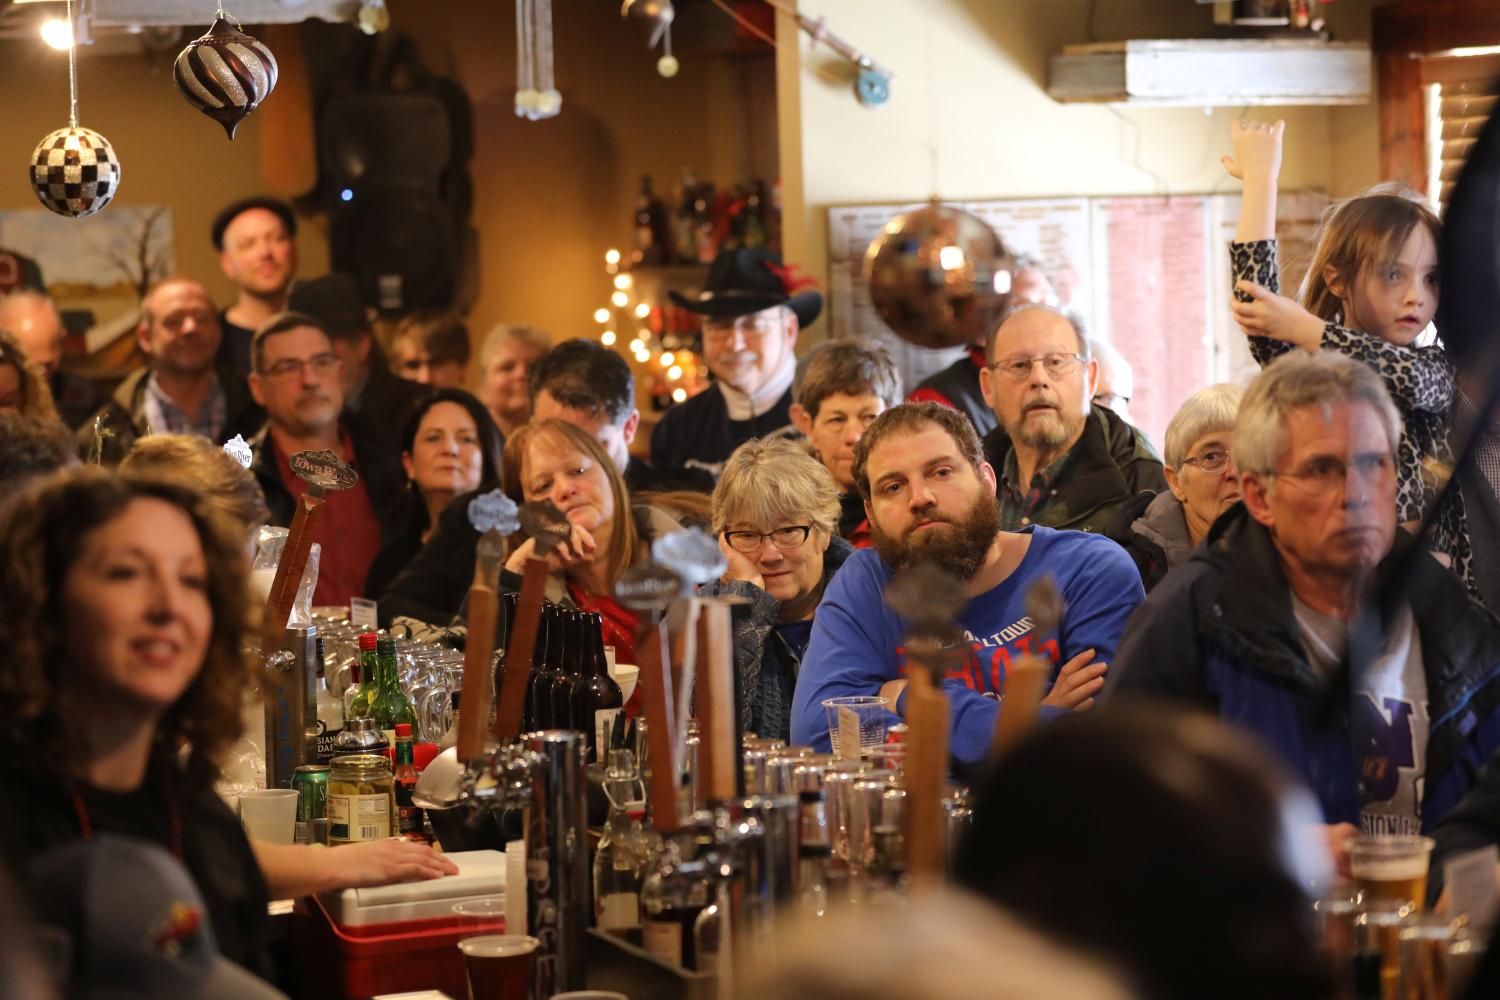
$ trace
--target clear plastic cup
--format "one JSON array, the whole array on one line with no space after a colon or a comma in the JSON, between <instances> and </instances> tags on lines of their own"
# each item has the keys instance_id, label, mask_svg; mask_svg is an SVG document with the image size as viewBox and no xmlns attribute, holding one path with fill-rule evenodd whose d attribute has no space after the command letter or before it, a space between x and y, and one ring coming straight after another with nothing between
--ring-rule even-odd
<instances>
[{"instance_id":1,"label":"clear plastic cup","mask_svg":"<svg viewBox=\"0 0 1500 1000\"><path fill-rule=\"evenodd\" d=\"M1429 861L1434 842L1431 838L1412 835L1356 836L1347 841L1346 846L1352 876L1363 900L1384 900L1408 904L1419 911L1424 908Z\"/></svg>"},{"instance_id":2,"label":"clear plastic cup","mask_svg":"<svg viewBox=\"0 0 1500 1000\"><path fill-rule=\"evenodd\" d=\"M865 750L884 743L890 715L890 699L877 696L849 696L825 699L821 703L826 710L833 753L840 759L859 760ZM853 729L844 730L846 725Z\"/></svg>"}]
</instances>

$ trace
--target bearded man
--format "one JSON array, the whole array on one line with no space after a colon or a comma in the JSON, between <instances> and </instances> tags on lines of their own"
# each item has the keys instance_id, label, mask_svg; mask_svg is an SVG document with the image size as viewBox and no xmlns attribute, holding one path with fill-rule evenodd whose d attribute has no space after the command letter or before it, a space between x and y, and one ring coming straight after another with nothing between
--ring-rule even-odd
<instances>
[{"instance_id":1,"label":"bearded man","mask_svg":"<svg viewBox=\"0 0 1500 1000\"><path fill-rule=\"evenodd\" d=\"M1053 664L1051 687L1043 702L1043 715L1092 708L1128 617L1145 596L1138 575L1125 551L1104 537L1034 526L1018 532L1002 532L994 469L983 459L977 434L965 416L936 402L899 405L878 417L859 440L854 463L855 484L864 497L874 548L855 552L831 582L815 615L812 636L795 688L791 734L794 743L829 750L830 740L823 700L830 697L878 694L890 698L897 715L905 712L906 623L883 605L884 589L895 574L923 564L941 569L964 583L970 603L955 615L970 648L945 681L951 712L950 752L960 768L986 760L1011 662L1022 654L1042 655ZM1065 609L1057 629L1038 634L1025 606L1031 585L1050 575Z\"/></svg>"},{"instance_id":2,"label":"bearded man","mask_svg":"<svg viewBox=\"0 0 1500 1000\"><path fill-rule=\"evenodd\" d=\"M1097 532L1106 529L1122 506L1142 491L1163 492L1168 489L1160 458L1143 434L1111 410L1092 402L1099 385L1099 365L1076 318L1044 304L1026 304L1009 311L992 335L986 349L987 366L980 373L980 387L999 424L984 437L984 455L997 473L1002 526L1009 531L1033 524Z\"/></svg>"}]
</instances>

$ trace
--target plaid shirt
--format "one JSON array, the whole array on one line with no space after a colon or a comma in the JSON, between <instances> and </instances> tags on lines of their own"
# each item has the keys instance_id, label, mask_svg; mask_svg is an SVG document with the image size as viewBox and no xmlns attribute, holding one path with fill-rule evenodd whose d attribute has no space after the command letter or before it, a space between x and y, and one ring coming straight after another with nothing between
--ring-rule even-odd
<instances>
[{"instance_id":1,"label":"plaid shirt","mask_svg":"<svg viewBox=\"0 0 1500 1000\"><path fill-rule=\"evenodd\" d=\"M147 425L152 433L169 433L197 435L218 443L228 420L227 403L224 391L217 376L213 380L210 392L196 415L189 415L176 405L160 388L154 371L147 377L142 404Z\"/></svg>"},{"instance_id":2,"label":"plaid shirt","mask_svg":"<svg viewBox=\"0 0 1500 1000\"><path fill-rule=\"evenodd\" d=\"M1046 467L1034 473L1029 487L1023 494L1019 487L1020 474L1014 449L1007 455L1003 468L1000 472L997 493L1001 508L1001 522L1004 530L1013 530L1030 525L1037 511L1053 498L1057 492L1053 485L1069 462L1072 452L1071 448Z\"/></svg>"}]
</instances>

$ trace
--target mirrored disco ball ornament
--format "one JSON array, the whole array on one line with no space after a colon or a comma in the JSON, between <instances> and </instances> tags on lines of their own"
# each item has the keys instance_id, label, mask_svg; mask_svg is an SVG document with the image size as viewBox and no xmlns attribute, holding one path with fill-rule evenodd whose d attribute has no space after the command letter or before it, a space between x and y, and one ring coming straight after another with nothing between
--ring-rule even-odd
<instances>
[{"instance_id":1,"label":"mirrored disco ball ornament","mask_svg":"<svg viewBox=\"0 0 1500 1000\"><path fill-rule=\"evenodd\" d=\"M992 227L969 212L935 202L928 206L893 218L866 251L864 270L872 302L880 318L905 341L922 348L950 348L984 340L997 322L1009 299L1013 259Z\"/></svg>"},{"instance_id":2,"label":"mirrored disco ball ornament","mask_svg":"<svg viewBox=\"0 0 1500 1000\"><path fill-rule=\"evenodd\" d=\"M56 130L45 137L34 149L30 163L32 187L42 204L56 214L77 218L93 215L107 206L117 192L121 175L120 163L111 144L100 134L90 129L75 126Z\"/></svg>"},{"instance_id":3,"label":"mirrored disco ball ornament","mask_svg":"<svg viewBox=\"0 0 1500 1000\"><path fill-rule=\"evenodd\" d=\"M278 77L277 63L269 48L258 40L238 30L238 24L221 13L206 34L190 42L175 60L173 80L187 101L223 126L232 141L239 122L256 109L273 91Z\"/></svg>"}]
</instances>

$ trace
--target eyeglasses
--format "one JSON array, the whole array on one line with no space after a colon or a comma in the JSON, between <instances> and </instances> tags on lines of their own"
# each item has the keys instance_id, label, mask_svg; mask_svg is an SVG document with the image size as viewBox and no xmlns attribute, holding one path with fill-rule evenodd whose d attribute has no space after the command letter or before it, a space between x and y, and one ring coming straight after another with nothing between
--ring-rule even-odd
<instances>
[{"instance_id":1,"label":"eyeglasses","mask_svg":"<svg viewBox=\"0 0 1500 1000\"><path fill-rule=\"evenodd\" d=\"M326 376L337 370L340 360L336 354L324 353L307 360L287 359L278 362L266 369L265 375L271 378L281 380L301 373L305 367L310 367L313 372L320 376Z\"/></svg>"},{"instance_id":2,"label":"eyeglasses","mask_svg":"<svg viewBox=\"0 0 1500 1000\"><path fill-rule=\"evenodd\" d=\"M1035 364L1040 362L1047 375L1054 378L1065 376L1074 370L1083 360L1078 354L1054 353L1032 357L1017 357L1000 360L990 365L991 369L1011 380L1020 381L1029 377Z\"/></svg>"},{"instance_id":3,"label":"eyeglasses","mask_svg":"<svg viewBox=\"0 0 1500 1000\"><path fill-rule=\"evenodd\" d=\"M1230 459L1230 454L1227 450L1210 449L1195 457L1188 457L1181 460L1181 464L1193 466L1204 472L1215 472L1224 468Z\"/></svg>"},{"instance_id":4,"label":"eyeglasses","mask_svg":"<svg viewBox=\"0 0 1500 1000\"><path fill-rule=\"evenodd\" d=\"M770 532L736 531L724 531L722 536L734 550L744 554L753 554L759 551L764 540L769 538L778 549L785 551L796 549L806 541L811 530L811 525L780 527Z\"/></svg>"},{"instance_id":5,"label":"eyeglasses","mask_svg":"<svg viewBox=\"0 0 1500 1000\"><path fill-rule=\"evenodd\" d=\"M783 328L779 317L754 315L750 317L738 317L727 320L706 320L702 328L702 336L705 341L721 342L732 339L737 330L747 339L758 339L774 333Z\"/></svg>"},{"instance_id":6,"label":"eyeglasses","mask_svg":"<svg viewBox=\"0 0 1500 1000\"><path fill-rule=\"evenodd\" d=\"M1299 484L1306 492L1317 495L1325 495L1344 487L1352 469L1366 484L1383 484L1392 476L1394 464L1392 456L1384 453L1372 453L1355 456L1351 463L1332 456L1323 456L1311 459L1298 471L1284 473L1272 471L1267 475L1280 479L1288 479Z\"/></svg>"}]
</instances>

